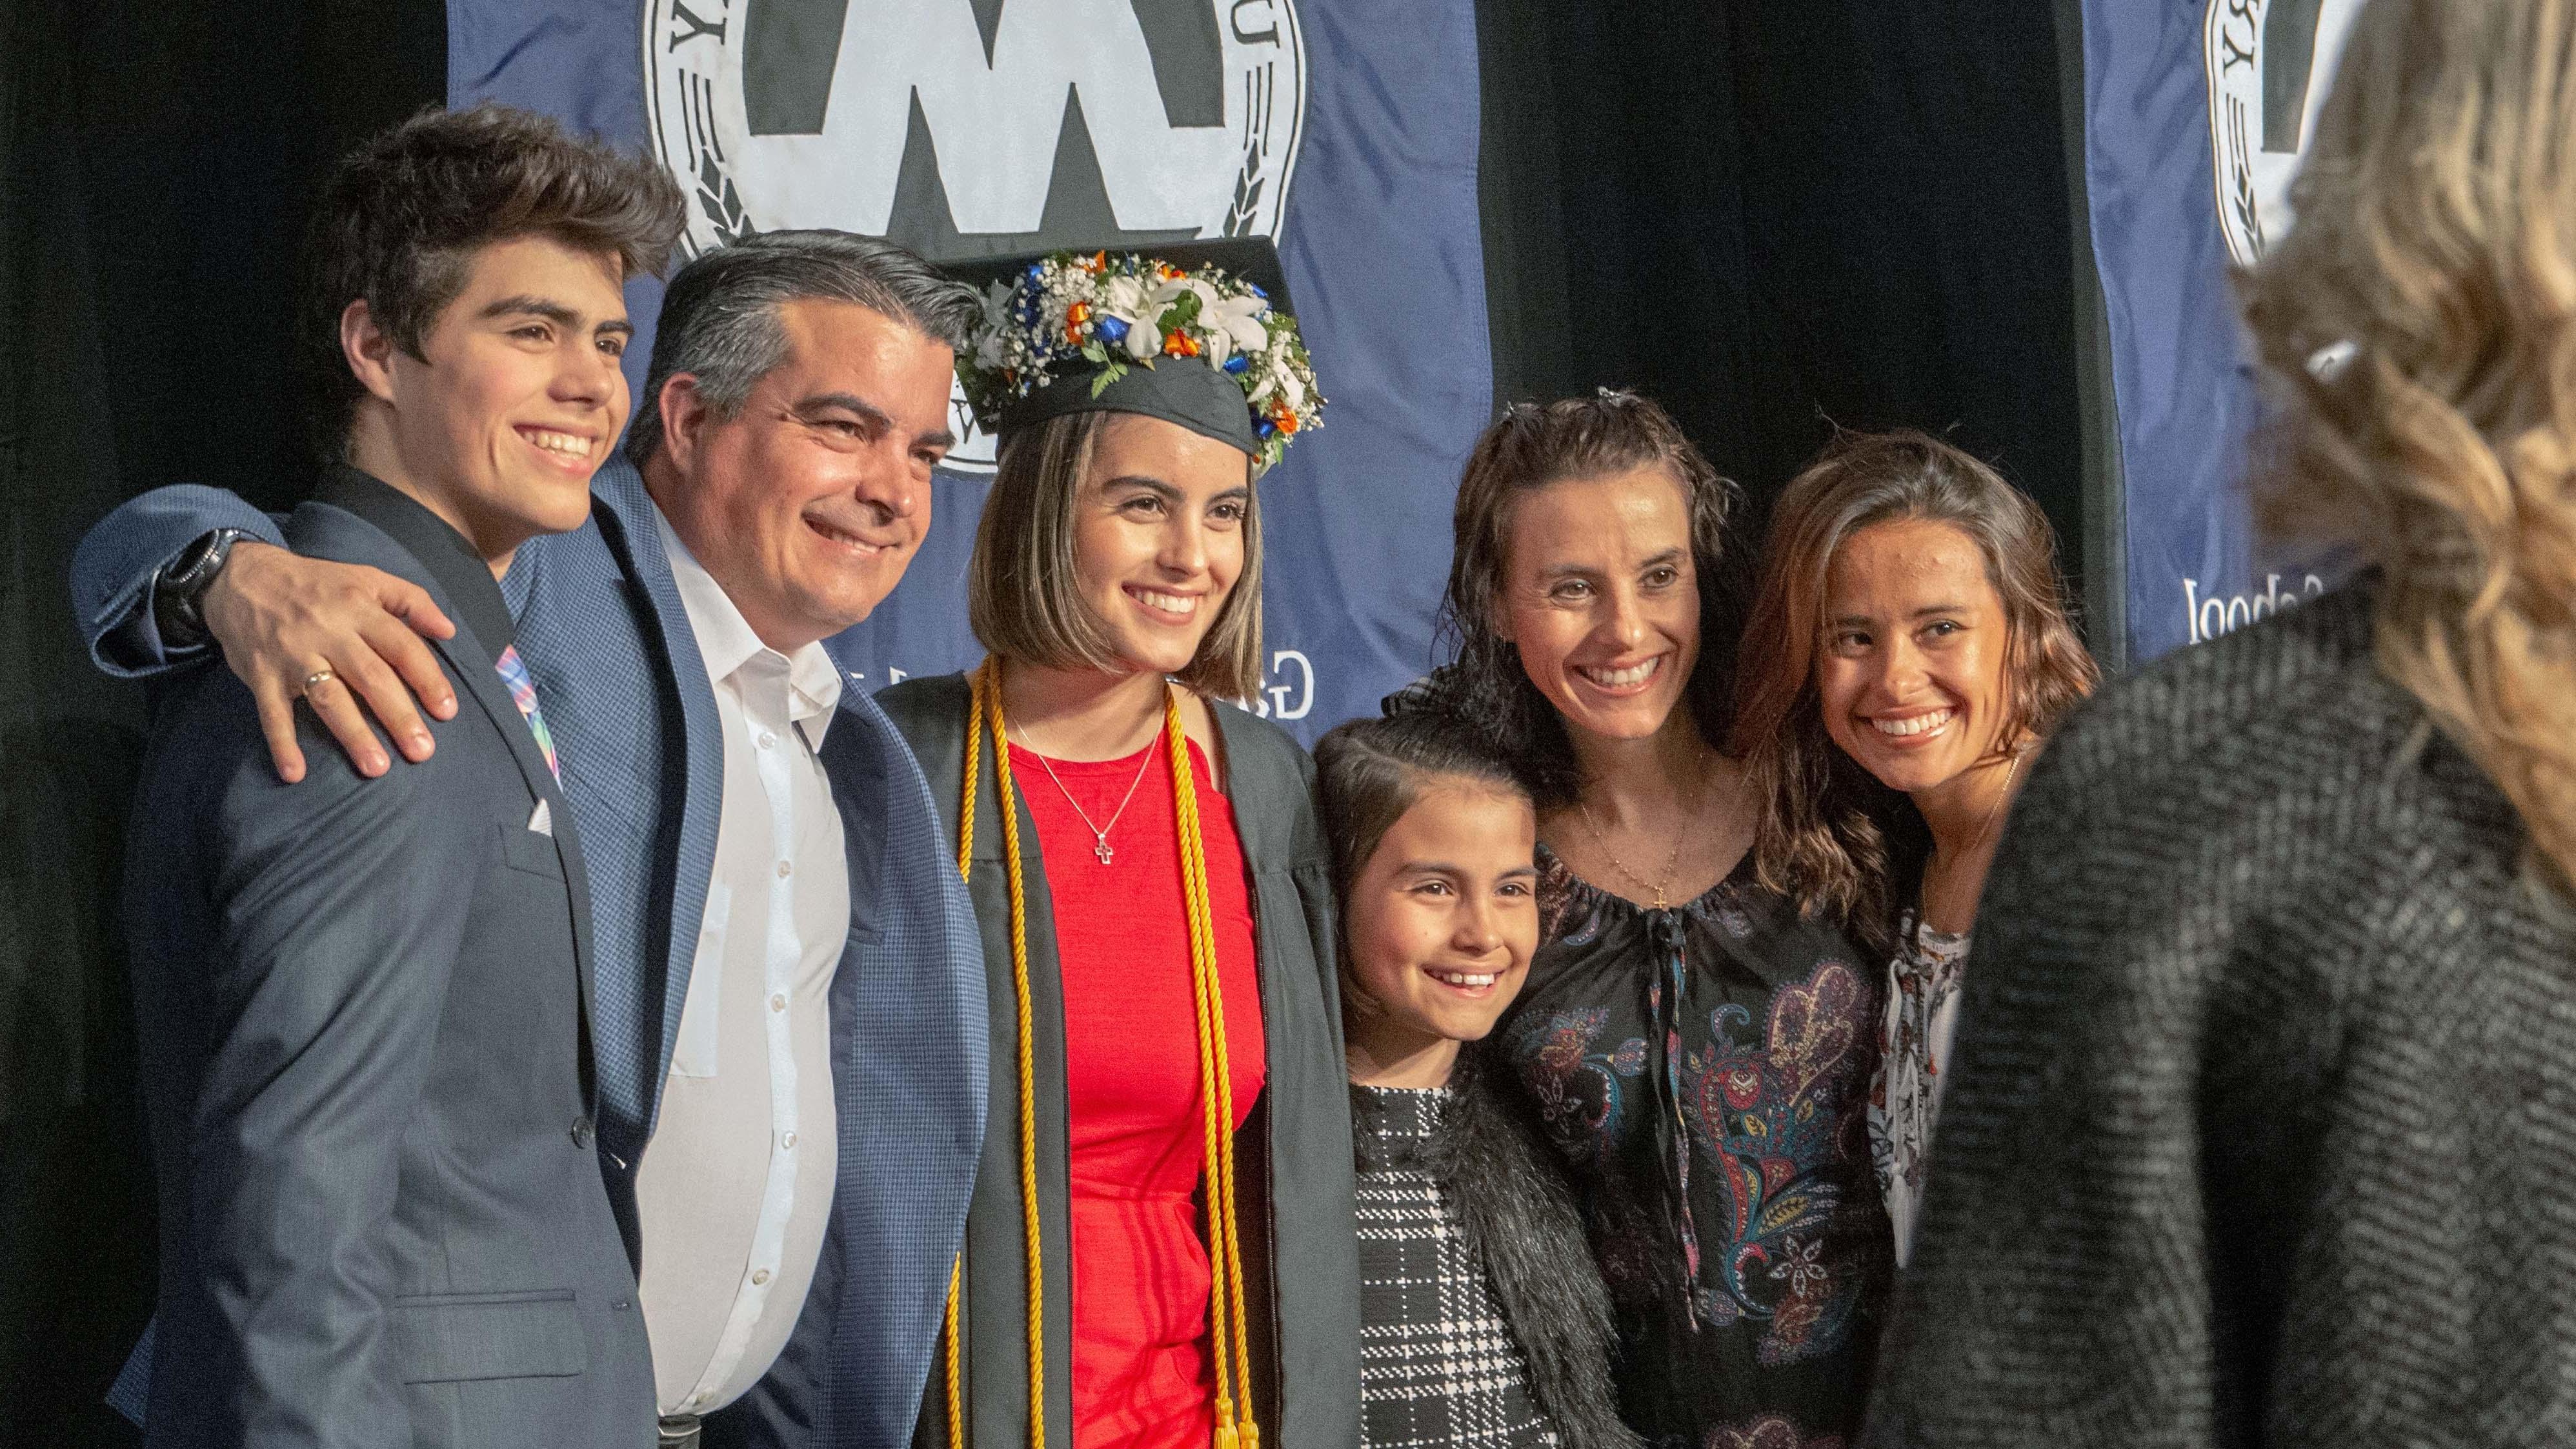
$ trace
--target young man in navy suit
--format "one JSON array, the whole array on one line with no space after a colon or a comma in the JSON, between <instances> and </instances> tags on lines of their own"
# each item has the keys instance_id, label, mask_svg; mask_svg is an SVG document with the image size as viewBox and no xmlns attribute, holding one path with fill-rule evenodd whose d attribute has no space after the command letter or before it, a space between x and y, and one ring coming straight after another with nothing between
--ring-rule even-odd
<instances>
[{"instance_id":1,"label":"young man in navy suit","mask_svg":"<svg viewBox=\"0 0 2576 1449\"><path fill-rule=\"evenodd\" d=\"M930 470L945 453L952 358L978 303L902 248L838 233L781 231L704 255L674 277L660 319L648 391L622 460L599 473L588 527L523 549L503 584L566 765L566 788L589 850L598 943L599 1163L620 1216L638 1231L664 1445L753 1443L896 1449L910 1440L984 1130L989 1030L980 949L949 841L918 765L882 713L833 669L819 641L863 619L899 580L928 524ZM403 685L419 689L435 719L456 708L403 619L438 633L446 621L416 589L383 575L287 553L266 517L209 489L160 489L95 529L74 569L103 663L135 672L166 659L172 550L221 527L244 531L232 565L190 589L231 667L288 719L298 692L366 772L391 763L358 707L362 694L408 757L433 759ZM294 779L314 753L281 736L279 772ZM359 683L301 687L324 668Z\"/></svg>"},{"instance_id":2,"label":"young man in navy suit","mask_svg":"<svg viewBox=\"0 0 2576 1449\"><path fill-rule=\"evenodd\" d=\"M158 1360L143 1421L147 1445L475 1445L508 1442L632 1449L652 1434L651 1364L633 1271L592 1152L594 1089L586 1051L592 948L583 859L546 730L496 578L529 540L582 526L593 474L626 420L624 280L659 267L680 229L680 196L659 173L526 113L486 108L418 116L354 152L335 173L316 232L302 339L316 364L322 477L283 531L296 550L398 577L458 626L435 649L434 669L463 704L439 727L435 755L395 780L370 780L328 757L298 787L279 786L251 692L220 670L193 671L160 698L130 838L126 904L160 1213ZM184 564L206 572L231 540L218 534Z\"/></svg>"}]
</instances>

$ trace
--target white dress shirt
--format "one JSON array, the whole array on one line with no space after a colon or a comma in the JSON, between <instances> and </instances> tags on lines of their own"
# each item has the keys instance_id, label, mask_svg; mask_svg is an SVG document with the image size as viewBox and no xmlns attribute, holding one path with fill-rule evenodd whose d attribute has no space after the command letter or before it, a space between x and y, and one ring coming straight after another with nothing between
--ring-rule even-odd
<instances>
[{"instance_id":1,"label":"white dress shirt","mask_svg":"<svg viewBox=\"0 0 2576 1449\"><path fill-rule=\"evenodd\" d=\"M788 1340L813 1277L833 1194L837 1147L827 997L852 921L842 824L817 754L839 699L840 673L818 643L785 656L766 646L666 521L656 521L712 685L724 741L724 780L714 873L655 1132L639 1164L636 1189L644 1253L640 1289L662 1413L709 1413L753 1387Z\"/></svg>"}]
</instances>

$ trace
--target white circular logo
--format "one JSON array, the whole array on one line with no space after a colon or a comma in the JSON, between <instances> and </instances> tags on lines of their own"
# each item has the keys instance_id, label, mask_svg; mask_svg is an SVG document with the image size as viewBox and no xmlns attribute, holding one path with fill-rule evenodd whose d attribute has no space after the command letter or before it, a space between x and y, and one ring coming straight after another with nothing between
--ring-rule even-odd
<instances>
[{"instance_id":1,"label":"white circular logo","mask_svg":"<svg viewBox=\"0 0 2576 1449\"><path fill-rule=\"evenodd\" d=\"M2204 23L2203 59L2206 71L2218 214L2229 251L2238 265L2253 265L2293 222L2287 193L2330 87L2343 42L2364 0L2209 0Z\"/></svg>"},{"instance_id":2,"label":"white circular logo","mask_svg":"<svg viewBox=\"0 0 2576 1449\"><path fill-rule=\"evenodd\" d=\"M1136 248L1205 236L1278 236L1302 131L1306 66L1294 0L646 0L643 37L649 132L656 155L689 197L684 250L692 256L766 229L824 227L891 239L939 262L1074 246ZM973 429L961 395L952 400L961 440L951 463L990 469L993 445Z\"/></svg>"}]
</instances>

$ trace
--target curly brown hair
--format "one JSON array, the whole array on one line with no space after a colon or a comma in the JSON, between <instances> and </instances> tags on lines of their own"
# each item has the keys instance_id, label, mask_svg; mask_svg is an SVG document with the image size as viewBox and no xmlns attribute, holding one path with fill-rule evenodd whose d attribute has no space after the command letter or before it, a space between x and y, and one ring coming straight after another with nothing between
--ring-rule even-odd
<instances>
[{"instance_id":1,"label":"curly brown hair","mask_svg":"<svg viewBox=\"0 0 2576 1449\"><path fill-rule=\"evenodd\" d=\"M1582 783L1569 738L1553 707L1527 676L1515 647L1497 633L1497 617L1506 582L1512 516L1521 497L1556 482L1655 466L1669 473L1684 493L1700 604L1700 647L1684 698L1701 733L1714 749L1724 747L1743 573L1724 551L1725 526L1739 490L1713 468L1659 404L1632 392L1604 389L1592 397L1512 405L1478 438L1465 469L1453 513L1454 552L1438 623L1440 638L1455 649L1454 662L1436 673L1429 689L1402 706L1436 706L1456 712L1484 733L1518 771L1542 808L1572 803Z\"/></svg>"},{"instance_id":2,"label":"curly brown hair","mask_svg":"<svg viewBox=\"0 0 2576 1449\"><path fill-rule=\"evenodd\" d=\"M624 277L661 272L686 218L681 193L657 165L599 142L576 138L547 116L488 103L463 110L427 109L365 142L341 161L326 188L308 238L298 338L317 449L329 459L344 454L352 407L364 391L341 353L339 321L351 302L361 299L394 343L415 358L438 315L464 287L471 255L482 246L524 235L548 235L577 250L617 258Z\"/></svg>"},{"instance_id":3,"label":"curly brown hair","mask_svg":"<svg viewBox=\"0 0 2576 1449\"><path fill-rule=\"evenodd\" d=\"M1904 431L1839 436L1782 494L1774 511L1743 642L1733 740L1747 766L1757 813L1755 856L1763 884L1791 895L1812 911L1844 918L1872 946L1886 946L1893 931L1895 882L1901 859L1920 853L1922 825L1910 802L1877 781L1833 743L1825 727L1817 679L1829 570L1842 544L1873 523L1921 519L1953 525L1976 542L2005 612L2007 713L1995 737L2006 750L2043 738L2097 685L2100 670L2073 628L2050 524L2039 507L1976 457L1927 433Z\"/></svg>"},{"instance_id":4,"label":"curly brown hair","mask_svg":"<svg viewBox=\"0 0 2576 1449\"><path fill-rule=\"evenodd\" d=\"M2258 497L2271 532L2347 544L2378 572L2374 628L2376 661L2495 782L2529 831L2535 879L2576 892L2576 442L2576 0L2376 0L2355 20L2308 159L2292 189L2296 227L2239 281L2243 311L2279 400Z\"/></svg>"}]
</instances>

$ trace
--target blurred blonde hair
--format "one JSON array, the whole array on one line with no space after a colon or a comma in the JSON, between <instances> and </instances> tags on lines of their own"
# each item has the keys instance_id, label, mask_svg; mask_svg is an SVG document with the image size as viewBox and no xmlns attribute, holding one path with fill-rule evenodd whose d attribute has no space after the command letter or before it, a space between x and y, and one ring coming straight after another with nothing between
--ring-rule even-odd
<instances>
[{"instance_id":1,"label":"blurred blonde hair","mask_svg":"<svg viewBox=\"0 0 2576 1449\"><path fill-rule=\"evenodd\" d=\"M2530 831L2534 865L2563 892L2576 883L2576 351L2576 0L2373 0L2354 23L2307 162L2291 193L2297 218L2289 235L2239 281L2246 320L2282 395L2260 498L2265 527L2278 534L2348 543L2382 572L2374 632L2377 661L2496 782Z\"/></svg>"}]
</instances>

